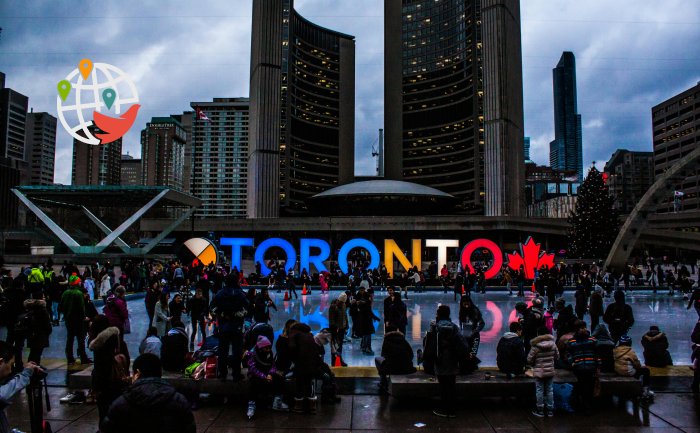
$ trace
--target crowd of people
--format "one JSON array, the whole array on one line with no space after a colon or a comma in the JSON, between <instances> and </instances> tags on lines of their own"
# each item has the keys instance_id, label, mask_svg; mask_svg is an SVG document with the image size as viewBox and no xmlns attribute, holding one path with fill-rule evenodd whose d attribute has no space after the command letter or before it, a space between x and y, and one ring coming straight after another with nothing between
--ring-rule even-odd
<instances>
[{"instance_id":1,"label":"crowd of people","mask_svg":"<svg viewBox=\"0 0 700 433\"><path fill-rule=\"evenodd\" d=\"M82 271L72 263L65 263L57 274L52 262L23 268L16 276L4 269L0 283L1 330L0 365L4 377L17 374L9 388L3 388L0 398L11 397L37 369L54 328L62 322L66 329L65 354L68 366L93 364L91 393L73 392L63 400L73 403L96 402L102 431L148 431L132 428L124 414L152 413L153 407L180 408L183 418L170 431L194 431L190 408L198 405L198 395L180 395L161 378L163 370L222 380L241 381L244 367L250 384L246 415L251 419L270 401L272 410L314 413L317 407L315 380L321 381L321 402L332 404L339 401L333 367L344 367L343 346L352 337L360 340L360 352L373 357L372 338L378 322L385 328L381 354L375 358L382 391L386 391L389 376L416 372L416 362L439 380L443 404L434 412L441 416L453 417L456 375L471 373L479 368L479 348L485 320L470 295L486 292L485 268L477 264L473 273L454 264L438 271L435 261L425 271L415 268L392 279L384 266L367 272L362 256L354 256L350 274L344 275L336 264L330 264L330 271L312 275L303 268L298 275L276 259L269 262L270 275L262 276L260 263L251 274L212 265L126 261L117 275L111 263L87 265ZM671 365L667 336L655 325L642 338L644 365L634 352L628 334L635 321L632 309L625 301L625 292L638 283L637 266L629 266L619 275L593 264L559 265L536 270L534 280L526 280L524 268L514 271L504 268L498 277L514 296L524 296L526 286L535 293L531 306L522 301L516 305L517 317L497 345L497 367L511 379L528 371L536 380L536 417L553 415L553 377L556 369L569 369L576 375L579 408L589 412L600 370L641 379L644 399L651 400L648 366ZM289 320L277 339L270 323L275 306L269 291L286 292L286 296L296 296L297 285L310 294L312 284L326 294L332 285L346 288L330 304L327 327L314 334L308 324ZM418 291L435 281L460 300L456 324L452 321L449 306L440 304L420 351L415 355L405 336L409 316L405 302L410 287ZM700 289L692 290L691 270L683 266L665 270L651 262L645 264L650 287L675 289L677 284L700 316ZM129 374L132 356L123 337L132 331L126 295L127 291L143 291L149 327ZM700 327L696 327L692 359L697 368L693 388L697 393L700 382ZM569 305L561 296L565 286L575 286L575 305ZM385 289L382 317L375 316L375 296ZM293 396L287 398L286 383L293 380ZM604 298L613 294L614 301L604 309ZM326 346L330 349L330 365L325 362ZM29 348L27 363L23 363L24 347ZM95 299L102 299L101 312L94 303ZM187 330L185 316L192 325Z\"/></svg>"}]
</instances>

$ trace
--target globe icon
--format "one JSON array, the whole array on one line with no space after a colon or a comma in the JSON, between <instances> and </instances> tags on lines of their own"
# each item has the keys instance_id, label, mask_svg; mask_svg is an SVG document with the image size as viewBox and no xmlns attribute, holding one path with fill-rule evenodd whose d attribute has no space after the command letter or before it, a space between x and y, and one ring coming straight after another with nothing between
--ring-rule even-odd
<instances>
[{"instance_id":1,"label":"globe icon","mask_svg":"<svg viewBox=\"0 0 700 433\"><path fill-rule=\"evenodd\" d=\"M93 112L98 112L111 116L118 116L128 109L130 105L138 103L139 99L136 87L127 74L117 67L106 63L94 63L88 77L84 80L78 68L75 69L66 76L65 80L70 83L70 92L64 100L57 95L57 111L60 122L73 138L87 144L98 145L102 141L95 137L90 129L93 125ZM110 105L104 100L103 92L108 89L114 90L113 100Z\"/></svg>"}]
</instances>

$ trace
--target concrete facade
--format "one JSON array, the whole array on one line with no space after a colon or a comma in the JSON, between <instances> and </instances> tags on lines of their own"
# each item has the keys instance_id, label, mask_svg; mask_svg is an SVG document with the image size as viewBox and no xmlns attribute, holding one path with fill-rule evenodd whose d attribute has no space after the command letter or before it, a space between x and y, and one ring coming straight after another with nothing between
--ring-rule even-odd
<instances>
[{"instance_id":1,"label":"concrete facade","mask_svg":"<svg viewBox=\"0 0 700 433\"><path fill-rule=\"evenodd\" d=\"M484 157L484 207L486 216L523 215L525 206L524 195L525 172L524 165L524 130L522 60L520 10L520 0L483 0L482 5L482 28L484 71L484 110L485 132Z\"/></svg>"},{"instance_id":2,"label":"concrete facade","mask_svg":"<svg viewBox=\"0 0 700 433\"><path fill-rule=\"evenodd\" d=\"M183 190L185 146L187 135L179 121L171 117L154 117L141 132L142 160L142 173L141 178L144 186L165 186L178 190Z\"/></svg>"},{"instance_id":3,"label":"concrete facade","mask_svg":"<svg viewBox=\"0 0 700 433\"><path fill-rule=\"evenodd\" d=\"M615 198L615 207L623 214L629 214L634 208L654 182L654 175L653 152L640 152L630 151L623 149L617 149L605 166L604 172L608 174L607 184L609 189L609 193Z\"/></svg>"},{"instance_id":4,"label":"concrete facade","mask_svg":"<svg viewBox=\"0 0 700 433\"><path fill-rule=\"evenodd\" d=\"M471 1L387 0L385 7L385 178L419 183L451 194L458 198L462 212L496 215L520 215L525 211L522 190L524 183L523 155L522 84L519 5L517 1Z\"/></svg>"},{"instance_id":5,"label":"concrete facade","mask_svg":"<svg viewBox=\"0 0 700 433\"><path fill-rule=\"evenodd\" d=\"M282 215L307 214L306 200L315 194L354 180L354 140L355 44L354 37L320 27L303 18L295 11L291 0L255 0L253 4L253 22L251 58L251 110L249 171L256 174L249 178L247 218L276 218Z\"/></svg>"}]
</instances>

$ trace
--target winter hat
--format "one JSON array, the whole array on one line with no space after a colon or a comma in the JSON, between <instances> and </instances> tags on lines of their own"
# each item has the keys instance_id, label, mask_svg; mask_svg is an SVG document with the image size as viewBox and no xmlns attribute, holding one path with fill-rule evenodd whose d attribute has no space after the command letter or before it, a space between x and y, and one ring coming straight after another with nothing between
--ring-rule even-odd
<instances>
[{"instance_id":1,"label":"winter hat","mask_svg":"<svg viewBox=\"0 0 700 433\"><path fill-rule=\"evenodd\" d=\"M257 340L256 347L256 348L260 349L262 348L271 346L271 341L270 343L269 339L264 336L260 335Z\"/></svg>"},{"instance_id":2,"label":"winter hat","mask_svg":"<svg viewBox=\"0 0 700 433\"><path fill-rule=\"evenodd\" d=\"M619 345L624 345L628 346L631 345L632 340L631 339L628 335L624 335L620 337L619 341Z\"/></svg>"},{"instance_id":3,"label":"winter hat","mask_svg":"<svg viewBox=\"0 0 700 433\"><path fill-rule=\"evenodd\" d=\"M338 296L338 300L344 303L347 301L347 294L343 292Z\"/></svg>"},{"instance_id":4,"label":"winter hat","mask_svg":"<svg viewBox=\"0 0 700 433\"><path fill-rule=\"evenodd\" d=\"M652 331L658 331L656 332L660 331L659 327L655 325L651 325L649 330Z\"/></svg>"},{"instance_id":5,"label":"winter hat","mask_svg":"<svg viewBox=\"0 0 700 433\"><path fill-rule=\"evenodd\" d=\"M74 287L75 286L80 286L81 282L80 278L76 275L74 274L69 277L69 285Z\"/></svg>"}]
</instances>

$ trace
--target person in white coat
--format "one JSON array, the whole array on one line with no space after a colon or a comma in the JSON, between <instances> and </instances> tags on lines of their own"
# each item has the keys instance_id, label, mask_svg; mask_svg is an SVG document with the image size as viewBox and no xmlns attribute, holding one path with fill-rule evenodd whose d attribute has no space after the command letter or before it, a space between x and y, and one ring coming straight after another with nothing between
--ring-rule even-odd
<instances>
[{"instance_id":1,"label":"person in white coat","mask_svg":"<svg viewBox=\"0 0 700 433\"><path fill-rule=\"evenodd\" d=\"M165 336L168 330L168 325L171 319L168 304L170 296L169 293L162 293L158 302L157 302L155 307L153 321L151 326L157 329L157 336L161 337Z\"/></svg>"},{"instance_id":2,"label":"person in white coat","mask_svg":"<svg viewBox=\"0 0 700 433\"><path fill-rule=\"evenodd\" d=\"M103 273L100 282L100 288L99 292L101 297L106 297L108 293L111 289L111 282L109 274L106 270L103 269Z\"/></svg>"}]
</instances>

